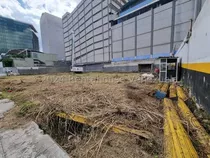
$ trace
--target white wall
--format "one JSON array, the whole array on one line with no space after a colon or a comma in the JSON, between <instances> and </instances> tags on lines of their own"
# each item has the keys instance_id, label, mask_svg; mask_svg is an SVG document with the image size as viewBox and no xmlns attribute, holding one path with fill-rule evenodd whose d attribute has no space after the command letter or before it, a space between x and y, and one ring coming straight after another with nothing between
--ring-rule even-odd
<instances>
[{"instance_id":1,"label":"white wall","mask_svg":"<svg viewBox=\"0 0 210 158\"><path fill-rule=\"evenodd\" d=\"M207 0L203 6L203 7L193 26L192 33L192 35L188 44L186 42L185 44L183 43L181 47L177 53L176 56L182 58L182 63L203 63L210 62L210 1L208 0Z\"/></svg>"}]
</instances>

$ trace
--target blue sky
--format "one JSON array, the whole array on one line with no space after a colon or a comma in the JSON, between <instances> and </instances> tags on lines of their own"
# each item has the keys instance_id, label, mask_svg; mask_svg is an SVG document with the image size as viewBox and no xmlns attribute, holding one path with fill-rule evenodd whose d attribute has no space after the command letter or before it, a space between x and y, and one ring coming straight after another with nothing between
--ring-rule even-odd
<instances>
[{"instance_id":1,"label":"blue sky","mask_svg":"<svg viewBox=\"0 0 210 158\"><path fill-rule=\"evenodd\" d=\"M0 15L10 18L25 22L30 23L36 28L38 32L37 36L39 37L40 48L42 49L40 31L40 19L41 15L43 12L47 12L56 16L60 17L67 12L71 12L76 6L80 1L81 0L0 0Z\"/></svg>"}]
</instances>

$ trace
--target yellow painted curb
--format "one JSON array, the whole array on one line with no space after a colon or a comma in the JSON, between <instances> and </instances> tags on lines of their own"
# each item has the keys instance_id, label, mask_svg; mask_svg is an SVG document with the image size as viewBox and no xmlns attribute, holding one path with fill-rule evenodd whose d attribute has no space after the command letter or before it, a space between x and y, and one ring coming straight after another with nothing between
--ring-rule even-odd
<instances>
[{"instance_id":1,"label":"yellow painted curb","mask_svg":"<svg viewBox=\"0 0 210 158\"><path fill-rule=\"evenodd\" d=\"M165 98L164 101L164 113L165 117L164 128L164 147L165 157L168 158L198 158L198 155L189 137L189 136L185 130L177 113L174 107L173 102L169 99Z\"/></svg>"},{"instance_id":2,"label":"yellow painted curb","mask_svg":"<svg viewBox=\"0 0 210 158\"><path fill-rule=\"evenodd\" d=\"M158 83L155 87L155 90L160 90L163 84L162 83Z\"/></svg>"},{"instance_id":3,"label":"yellow painted curb","mask_svg":"<svg viewBox=\"0 0 210 158\"><path fill-rule=\"evenodd\" d=\"M184 92L184 91L180 86L176 86L178 87L175 89L177 89L177 93L178 97L185 101L188 99L188 98Z\"/></svg>"},{"instance_id":4,"label":"yellow painted curb","mask_svg":"<svg viewBox=\"0 0 210 158\"><path fill-rule=\"evenodd\" d=\"M169 86L169 84L168 83L164 83L161 89L161 92L163 92L167 94Z\"/></svg>"},{"instance_id":5,"label":"yellow painted curb","mask_svg":"<svg viewBox=\"0 0 210 158\"><path fill-rule=\"evenodd\" d=\"M186 121L190 124L193 129L194 130L197 137L197 140L200 144L204 150L205 154L210 158L210 137L209 135L204 128L200 124L196 118L190 110L183 100L179 98L178 101L178 106L180 110L182 115Z\"/></svg>"},{"instance_id":6,"label":"yellow painted curb","mask_svg":"<svg viewBox=\"0 0 210 158\"><path fill-rule=\"evenodd\" d=\"M169 89L169 97L170 99L177 98L176 88L174 84L171 84L170 88Z\"/></svg>"},{"instance_id":7,"label":"yellow painted curb","mask_svg":"<svg viewBox=\"0 0 210 158\"><path fill-rule=\"evenodd\" d=\"M123 134L128 133L129 133L143 137L147 139L152 139L154 137L152 133L144 130L138 130L129 128L122 126L116 126L116 125L111 127L107 125L103 125L103 130L104 128L108 129L108 128L115 133ZM90 126L95 127L100 126L96 124L95 125L94 121L91 120L83 116L74 114L59 113L55 116L59 116L58 117L70 120L72 120L79 123L85 124Z\"/></svg>"}]
</instances>

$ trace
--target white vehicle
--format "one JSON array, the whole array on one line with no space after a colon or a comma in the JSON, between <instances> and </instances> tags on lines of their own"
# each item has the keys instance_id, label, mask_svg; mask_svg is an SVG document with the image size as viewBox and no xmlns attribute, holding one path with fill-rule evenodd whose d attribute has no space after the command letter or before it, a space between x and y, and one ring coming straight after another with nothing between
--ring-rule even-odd
<instances>
[{"instance_id":1,"label":"white vehicle","mask_svg":"<svg viewBox=\"0 0 210 158\"><path fill-rule=\"evenodd\" d=\"M74 72L82 73L84 71L83 68L84 67L72 67L71 71Z\"/></svg>"}]
</instances>

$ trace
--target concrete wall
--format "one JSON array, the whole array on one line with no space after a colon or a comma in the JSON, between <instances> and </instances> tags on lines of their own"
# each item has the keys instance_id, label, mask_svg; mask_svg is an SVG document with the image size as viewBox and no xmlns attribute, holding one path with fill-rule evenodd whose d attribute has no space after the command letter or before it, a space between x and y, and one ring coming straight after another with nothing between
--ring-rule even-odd
<instances>
[{"instance_id":1,"label":"concrete wall","mask_svg":"<svg viewBox=\"0 0 210 158\"><path fill-rule=\"evenodd\" d=\"M71 62L72 46L72 31L76 32L75 33L75 60L76 64L83 63L101 62L105 62L110 60L110 53L109 48L110 50L109 27L110 27L108 14L109 10L108 5L108 0L100 1L102 0L82 0L76 8L72 13L67 13L62 17L63 23L64 38L65 52L66 60Z\"/></svg>"},{"instance_id":2,"label":"concrete wall","mask_svg":"<svg viewBox=\"0 0 210 158\"><path fill-rule=\"evenodd\" d=\"M174 4L171 2L161 6L139 15L131 19L122 22L112 27L112 56L114 61L123 60L136 57L138 59L147 59L151 57L168 56L173 49L177 50L182 42L188 31L190 27L190 20L193 19L194 13L194 0L177 0Z\"/></svg>"},{"instance_id":3,"label":"concrete wall","mask_svg":"<svg viewBox=\"0 0 210 158\"><path fill-rule=\"evenodd\" d=\"M4 71L3 64L4 63L0 62L0 76L5 76L6 75ZM1 55L0 58L1 60Z\"/></svg>"},{"instance_id":4,"label":"concrete wall","mask_svg":"<svg viewBox=\"0 0 210 158\"><path fill-rule=\"evenodd\" d=\"M57 54L59 60L63 60L65 59L64 50L63 34L62 19L47 13L43 13L40 20L40 24L42 40L43 51L44 53L48 53Z\"/></svg>"},{"instance_id":5,"label":"concrete wall","mask_svg":"<svg viewBox=\"0 0 210 158\"><path fill-rule=\"evenodd\" d=\"M58 61L57 56L56 54L52 54L42 53L32 52L32 56L31 58L27 58L21 59L23 58L17 58L13 59L14 67L34 67L34 59L37 59L43 62L43 64L44 62L46 66L54 66L54 62L57 61Z\"/></svg>"},{"instance_id":6,"label":"concrete wall","mask_svg":"<svg viewBox=\"0 0 210 158\"><path fill-rule=\"evenodd\" d=\"M13 59L14 68L15 67L33 67L34 66L34 62L32 58L27 58L23 59L19 58L20 59Z\"/></svg>"},{"instance_id":7,"label":"concrete wall","mask_svg":"<svg viewBox=\"0 0 210 158\"><path fill-rule=\"evenodd\" d=\"M0 68L0 76L4 76L7 74L4 72L10 72L11 70L12 74L17 75L31 75L44 74L57 73L70 72L70 67L68 66L62 66L58 67L10 67Z\"/></svg>"},{"instance_id":8,"label":"concrete wall","mask_svg":"<svg viewBox=\"0 0 210 158\"><path fill-rule=\"evenodd\" d=\"M39 67L35 68L27 69L18 68L18 73L21 75L31 75L44 74L57 73L70 72L70 67L46 67L38 68Z\"/></svg>"},{"instance_id":9,"label":"concrete wall","mask_svg":"<svg viewBox=\"0 0 210 158\"><path fill-rule=\"evenodd\" d=\"M17 68L15 67L5 67L4 66L3 71L5 74L6 76L6 72L10 72L14 75L18 75L19 73Z\"/></svg>"},{"instance_id":10,"label":"concrete wall","mask_svg":"<svg viewBox=\"0 0 210 158\"><path fill-rule=\"evenodd\" d=\"M104 71L103 68L104 64L91 64L83 66L84 71L87 72L103 72Z\"/></svg>"},{"instance_id":11,"label":"concrete wall","mask_svg":"<svg viewBox=\"0 0 210 158\"><path fill-rule=\"evenodd\" d=\"M83 66L84 72L138 72L138 64L132 65L127 64L121 65L111 65L110 63L106 64L102 63L97 63L99 64L87 64Z\"/></svg>"},{"instance_id":12,"label":"concrete wall","mask_svg":"<svg viewBox=\"0 0 210 158\"><path fill-rule=\"evenodd\" d=\"M185 85L189 87L192 93L192 95L196 96L197 102L197 103L201 105L210 112L210 96L209 98L210 90L210 28L210 9L209 11L210 5L210 1L208 0L204 3L204 4L202 9L193 26L192 30L192 34L189 40L189 42L183 42L181 47L180 48L177 53L177 56L180 57L182 65L182 78L184 82Z\"/></svg>"},{"instance_id":13,"label":"concrete wall","mask_svg":"<svg viewBox=\"0 0 210 158\"><path fill-rule=\"evenodd\" d=\"M138 66L136 65L134 66L116 66L108 67L104 67L104 72L138 72Z\"/></svg>"},{"instance_id":14,"label":"concrete wall","mask_svg":"<svg viewBox=\"0 0 210 158\"><path fill-rule=\"evenodd\" d=\"M53 66L54 65L54 61L55 61L59 60L57 58L57 54L51 54L43 53L39 53L33 52L33 59L37 59L45 63L47 67L48 66Z\"/></svg>"}]
</instances>

